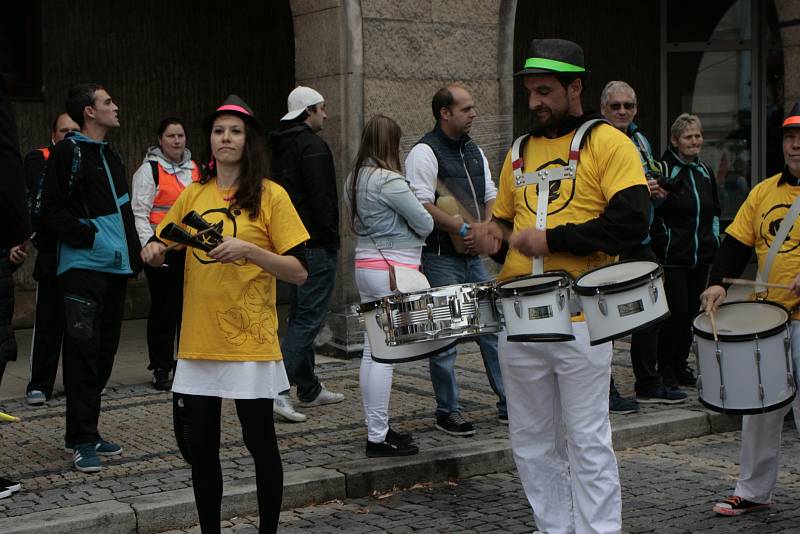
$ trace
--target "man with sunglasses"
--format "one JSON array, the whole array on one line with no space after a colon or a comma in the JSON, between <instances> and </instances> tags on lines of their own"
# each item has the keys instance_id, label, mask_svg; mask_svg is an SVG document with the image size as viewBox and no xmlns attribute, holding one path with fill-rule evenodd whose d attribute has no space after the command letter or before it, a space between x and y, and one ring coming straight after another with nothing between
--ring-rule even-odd
<instances>
[{"instance_id":1,"label":"man with sunglasses","mask_svg":"<svg viewBox=\"0 0 800 534\"><path fill-rule=\"evenodd\" d=\"M631 358L635 379L636 402L621 397L614 384L613 376L611 380L609 401L610 411L617 413L631 413L639 410L638 403L658 404L674 404L683 402L688 397L684 391L666 388L656 368L658 339L658 327L654 326L631 335ZM637 148L650 189L651 198L657 201L659 194L658 179L661 175L661 165L653 156L651 145L634 121L637 111L637 99L634 89L624 81L610 81L605 86L601 94L601 112L604 118L629 137ZM657 258L650 245L650 235L639 245L620 254L620 260L645 260L657 262ZM652 224L653 211L651 206L650 213L650 221Z\"/></svg>"}]
</instances>

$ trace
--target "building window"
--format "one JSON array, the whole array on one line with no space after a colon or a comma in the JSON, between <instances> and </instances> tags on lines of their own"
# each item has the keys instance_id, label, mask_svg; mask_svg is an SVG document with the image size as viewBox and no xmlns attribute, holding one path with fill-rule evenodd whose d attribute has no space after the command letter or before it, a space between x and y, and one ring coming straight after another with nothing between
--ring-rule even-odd
<instances>
[{"instance_id":1,"label":"building window","mask_svg":"<svg viewBox=\"0 0 800 534\"><path fill-rule=\"evenodd\" d=\"M0 69L6 81L11 98L17 100L35 100L42 99L41 67L42 63L41 50L41 5L39 1L30 2L10 2L3 5L4 15L0 22L0 48L3 52L0 56Z\"/></svg>"},{"instance_id":2,"label":"building window","mask_svg":"<svg viewBox=\"0 0 800 534\"><path fill-rule=\"evenodd\" d=\"M731 220L754 184L780 170L782 166L782 154L773 150L781 145L772 140L782 117L783 60L774 3L751 0L730 0L714 2L698 2L691 0L662 0L662 13L666 22L662 29L662 146L669 146L669 127L676 116L685 111L698 115L703 123L705 141L700 158L715 171L722 208L722 220Z\"/></svg>"}]
</instances>

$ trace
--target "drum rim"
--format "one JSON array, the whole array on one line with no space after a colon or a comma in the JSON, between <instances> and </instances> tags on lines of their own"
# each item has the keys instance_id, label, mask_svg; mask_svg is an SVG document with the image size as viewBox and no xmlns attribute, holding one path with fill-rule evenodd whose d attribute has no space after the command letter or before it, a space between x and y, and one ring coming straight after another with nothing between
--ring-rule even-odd
<instances>
[{"instance_id":1,"label":"drum rim","mask_svg":"<svg viewBox=\"0 0 800 534\"><path fill-rule=\"evenodd\" d=\"M579 296L592 296L598 293L606 295L622 292L632 288L641 287L641 282L647 280L654 276L660 278L663 274L663 268L661 264L652 260L625 260L596 267L585 272L574 281L573 289ZM649 272L627 281L611 284L599 286L581 286L580 281L585 277L599 270L606 268L610 266L634 262L639 263L651 263L657 266L655 269Z\"/></svg>"},{"instance_id":2,"label":"drum rim","mask_svg":"<svg viewBox=\"0 0 800 534\"><path fill-rule=\"evenodd\" d=\"M787 329L792 320L790 312L783 306L777 302L766 300L760 300L756 301L745 301L727 302L720 305L720 308L726 306L753 302L761 304L765 304L779 308L787 314L787 321L763 331L751 334L722 334L718 333L717 337L720 342L732 342L749 341L773 336ZM694 324L697 318L706 312L699 312L692 320L692 331L694 335L706 340L714 341L714 337L713 332L708 332L696 328Z\"/></svg>"},{"instance_id":3,"label":"drum rim","mask_svg":"<svg viewBox=\"0 0 800 534\"><path fill-rule=\"evenodd\" d=\"M363 314L367 312L372 311L378 308L383 304L384 300L382 298L377 300L364 303L360 303L357 308L358 314Z\"/></svg>"},{"instance_id":4,"label":"drum rim","mask_svg":"<svg viewBox=\"0 0 800 534\"><path fill-rule=\"evenodd\" d=\"M572 284L572 279L566 271L560 270L555 271L551 271L540 274L530 274L513 277L496 284L494 290L498 299L506 298L516 296L527 296L540 294L548 292L559 286L562 281L566 280L566 284L562 287L570 287ZM504 288L503 285L526 279L532 279L546 276L558 276L560 279L530 287L520 288Z\"/></svg>"},{"instance_id":5,"label":"drum rim","mask_svg":"<svg viewBox=\"0 0 800 534\"><path fill-rule=\"evenodd\" d=\"M575 334L551 333L546 334L525 334L507 335L507 341L513 343L524 342L528 343L551 342L575 341ZM530 337L532 336L537 336L534 338Z\"/></svg>"},{"instance_id":6,"label":"drum rim","mask_svg":"<svg viewBox=\"0 0 800 534\"><path fill-rule=\"evenodd\" d=\"M660 316L652 320L625 331L618 333L596 340L590 340L590 346L593 346L612 341L649 328L665 320L671 316L671 313L668 309L667 312Z\"/></svg>"},{"instance_id":7,"label":"drum rim","mask_svg":"<svg viewBox=\"0 0 800 534\"><path fill-rule=\"evenodd\" d=\"M451 349L457 344L459 340L455 339L452 342L442 347L426 353L397 359L392 359L376 358L373 353L370 358L379 363L386 363L390 364L397 363L405 363L427 358L431 357L443 351Z\"/></svg>"},{"instance_id":8,"label":"drum rim","mask_svg":"<svg viewBox=\"0 0 800 534\"><path fill-rule=\"evenodd\" d=\"M765 409L757 408L722 408L716 405L711 404L698 395L698 399L701 404L707 408L718 413L737 415L753 415L772 412L788 405L793 402L797 394L797 390L795 390L790 397L776 404L772 405Z\"/></svg>"}]
</instances>

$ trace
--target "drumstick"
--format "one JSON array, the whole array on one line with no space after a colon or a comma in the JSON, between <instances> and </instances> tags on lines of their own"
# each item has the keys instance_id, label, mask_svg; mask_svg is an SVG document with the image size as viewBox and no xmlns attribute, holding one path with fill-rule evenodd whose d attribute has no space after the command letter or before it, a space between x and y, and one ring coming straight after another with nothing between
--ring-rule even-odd
<instances>
[{"instance_id":1,"label":"drumstick","mask_svg":"<svg viewBox=\"0 0 800 534\"><path fill-rule=\"evenodd\" d=\"M174 243L166 247L163 252L165 253L174 249L180 246L185 246L184 244L178 243ZM209 227L194 234L193 237L195 237L208 233L214 229L213 227Z\"/></svg>"},{"instance_id":2,"label":"drumstick","mask_svg":"<svg viewBox=\"0 0 800 534\"><path fill-rule=\"evenodd\" d=\"M7 422L19 422L21 418L2 412L0 412L0 421Z\"/></svg>"},{"instance_id":3,"label":"drumstick","mask_svg":"<svg viewBox=\"0 0 800 534\"><path fill-rule=\"evenodd\" d=\"M723 283L737 284L741 285L758 286L773 288L784 289L788 290L792 287L789 285L755 281L755 280L742 279L738 278L727 278L723 278Z\"/></svg>"},{"instance_id":4,"label":"drumstick","mask_svg":"<svg viewBox=\"0 0 800 534\"><path fill-rule=\"evenodd\" d=\"M708 311L707 313L709 317L711 322L714 341L718 343L719 339L718 340L718 335L715 317L715 312L713 311Z\"/></svg>"}]
</instances>

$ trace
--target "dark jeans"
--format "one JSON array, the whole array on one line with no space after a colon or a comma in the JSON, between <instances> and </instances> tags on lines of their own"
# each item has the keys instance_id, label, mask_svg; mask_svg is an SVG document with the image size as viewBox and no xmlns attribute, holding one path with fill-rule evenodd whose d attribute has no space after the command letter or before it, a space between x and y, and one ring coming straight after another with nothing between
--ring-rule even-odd
<instances>
[{"instance_id":1,"label":"dark jeans","mask_svg":"<svg viewBox=\"0 0 800 534\"><path fill-rule=\"evenodd\" d=\"M98 424L101 403L100 394L110 376L119 342L127 280L124 276L83 269L71 269L59 276L59 281L64 297L65 330L63 344L63 373L66 396L66 442L76 444L93 442L99 439Z\"/></svg>"},{"instance_id":2,"label":"dark jeans","mask_svg":"<svg viewBox=\"0 0 800 534\"><path fill-rule=\"evenodd\" d=\"M321 385L315 373L315 360L313 343L324 323L332 295L336 276L337 252L320 248L306 248L306 257L308 276L306 281L302 286L290 285L291 303L287 330L281 342L281 348L285 367L290 382L297 385L297 395L300 400L306 402L314 400L321 392Z\"/></svg>"},{"instance_id":3,"label":"dark jeans","mask_svg":"<svg viewBox=\"0 0 800 534\"><path fill-rule=\"evenodd\" d=\"M484 282L491 279L480 258L423 253L422 258L422 268L432 287L436 287L474 282ZM459 398L459 389L455 373L455 365L457 354L457 348L453 347L440 352L429 359L429 370L437 404L435 415L439 416L460 411ZM475 338L479 346L490 387L498 398L497 404L498 415L507 415L507 404L498 357L497 334L486 334Z\"/></svg>"},{"instance_id":4,"label":"dark jeans","mask_svg":"<svg viewBox=\"0 0 800 534\"><path fill-rule=\"evenodd\" d=\"M49 400L52 395L60 359L64 328L63 296L57 280L54 274L40 277L37 285L35 319L30 358L31 377L26 389L27 393L34 390L42 391Z\"/></svg>"},{"instance_id":5,"label":"dark jeans","mask_svg":"<svg viewBox=\"0 0 800 534\"><path fill-rule=\"evenodd\" d=\"M185 250L168 252L165 263L162 267L156 268L145 265L144 270L148 281L151 303L147 324L147 337L149 360L148 369L153 370L157 369L169 371L174 368L174 359L176 339L179 335L183 300L183 290Z\"/></svg>"},{"instance_id":6,"label":"dark jeans","mask_svg":"<svg viewBox=\"0 0 800 534\"><path fill-rule=\"evenodd\" d=\"M189 440L192 453L192 482L202 534L218 534L220 530L220 512L223 490L220 456L220 437L221 397L182 395L191 432ZM235 399L237 414L241 424L244 443L254 460L259 511L259 534L276 533L282 501L283 479L282 465L273 422L273 399Z\"/></svg>"},{"instance_id":7,"label":"dark jeans","mask_svg":"<svg viewBox=\"0 0 800 534\"><path fill-rule=\"evenodd\" d=\"M709 265L703 265L695 268L681 267L664 267L665 275L665 290L671 315L661 326L658 347L658 365L660 373L666 386L677 386L677 373L681 370L686 368L692 336L691 329L691 322L698 312L700 305L699 298L707 283Z\"/></svg>"},{"instance_id":8,"label":"dark jeans","mask_svg":"<svg viewBox=\"0 0 800 534\"><path fill-rule=\"evenodd\" d=\"M662 386L662 379L656 368L657 364L658 343L660 324L635 333L631 335L631 346L630 351L632 366L635 378L634 388L636 393L648 393ZM656 262L659 261L649 245L641 245L634 250L620 255L620 260L646 260Z\"/></svg>"}]
</instances>

